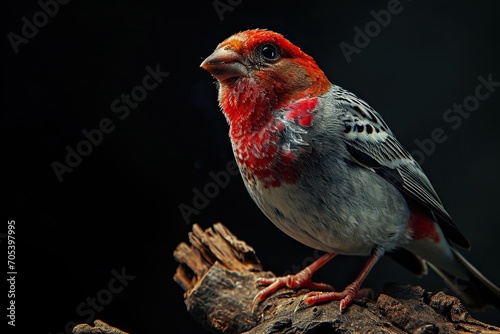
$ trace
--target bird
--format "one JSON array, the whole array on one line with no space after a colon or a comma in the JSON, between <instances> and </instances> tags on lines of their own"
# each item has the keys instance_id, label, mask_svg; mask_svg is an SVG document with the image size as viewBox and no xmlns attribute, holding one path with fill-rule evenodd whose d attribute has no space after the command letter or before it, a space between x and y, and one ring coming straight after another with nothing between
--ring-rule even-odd
<instances>
[{"instance_id":1,"label":"bird","mask_svg":"<svg viewBox=\"0 0 500 334\"><path fill-rule=\"evenodd\" d=\"M470 250L470 241L459 229L445 208L435 189L419 164L398 140L380 114L366 102L353 93L331 82L312 57L279 33L268 29L259 28L237 31L219 43L211 54L199 66L210 73L216 85L218 104L228 124L231 147L246 189L257 206L274 225L290 237L307 246L323 252L313 263L293 275L256 279L262 288L253 299L252 310L274 292L284 287L309 289L297 305L296 309L337 300L341 311L347 308L355 299L367 297L372 289L362 287L363 282L379 259L385 254L419 277L426 274L430 266L468 308L480 311L492 306L500 309L500 289L488 279L461 254L462 250ZM367 261L356 278L341 291L334 291L330 284L313 281L313 274L337 255L367 257Z\"/></svg>"}]
</instances>

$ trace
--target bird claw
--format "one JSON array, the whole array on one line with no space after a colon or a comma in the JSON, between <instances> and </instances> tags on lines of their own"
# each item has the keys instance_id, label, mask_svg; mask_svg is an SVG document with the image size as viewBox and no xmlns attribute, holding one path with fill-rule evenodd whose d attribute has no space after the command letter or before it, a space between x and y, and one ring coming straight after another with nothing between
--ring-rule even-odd
<instances>
[{"instance_id":1,"label":"bird claw","mask_svg":"<svg viewBox=\"0 0 500 334\"><path fill-rule=\"evenodd\" d=\"M306 308L302 306L305 304L303 303L304 299L303 297L296 306L293 311L293 313L296 313L298 309L299 310L301 308Z\"/></svg>"},{"instance_id":2,"label":"bird claw","mask_svg":"<svg viewBox=\"0 0 500 334\"><path fill-rule=\"evenodd\" d=\"M259 295L260 297L260 293L258 293L254 298L252 302L251 309L251 313L253 314L255 309L259 302L263 300L260 300Z\"/></svg>"},{"instance_id":3,"label":"bird claw","mask_svg":"<svg viewBox=\"0 0 500 334\"><path fill-rule=\"evenodd\" d=\"M257 293L253 300L251 308L251 312L253 313L258 303L264 300L271 294L281 288L285 286L289 288L294 289L306 288L311 290L334 291L333 287L327 284L323 283L312 282L309 276L301 274L297 274L279 277L265 278L267 277L259 278L256 280L257 285L267 285L266 287Z\"/></svg>"},{"instance_id":4,"label":"bird claw","mask_svg":"<svg viewBox=\"0 0 500 334\"><path fill-rule=\"evenodd\" d=\"M311 306L315 304L316 302L313 301L314 297L317 296L323 292L312 291L314 292L312 292L306 293L300 300L296 306L293 312L295 313L296 311L300 309L304 309Z\"/></svg>"},{"instance_id":5,"label":"bird claw","mask_svg":"<svg viewBox=\"0 0 500 334\"><path fill-rule=\"evenodd\" d=\"M295 308L294 312L302 308L306 308L319 303L335 300L341 300L341 310L347 306L342 307L343 303L342 302L345 298L345 291L341 292L327 292L313 291L304 295L299 302Z\"/></svg>"},{"instance_id":6,"label":"bird claw","mask_svg":"<svg viewBox=\"0 0 500 334\"><path fill-rule=\"evenodd\" d=\"M366 298L371 295L373 295L373 290L369 288L357 289L355 285L349 285L341 292L335 292L313 291L308 293L303 296L295 308L294 313L299 309L309 307L318 303L322 303L334 300L340 300L339 307L340 312L346 309L355 299L359 299Z\"/></svg>"},{"instance_id":7,"label":"bird claw","mask_svg":"<svg viewBox=\"0 0 500 334\"><path fill-rule=\"evenodd\" d=\"M256 294L252 302L251 313L253 313L255 309L260 302L264 300L272 293L282 287L286 285L286 283L289 278L287 277L278 277L268 278L262 277L264 278L258 278L256 282L258 286L259 285L268 285Z\"/></svg>"}]
</instances>

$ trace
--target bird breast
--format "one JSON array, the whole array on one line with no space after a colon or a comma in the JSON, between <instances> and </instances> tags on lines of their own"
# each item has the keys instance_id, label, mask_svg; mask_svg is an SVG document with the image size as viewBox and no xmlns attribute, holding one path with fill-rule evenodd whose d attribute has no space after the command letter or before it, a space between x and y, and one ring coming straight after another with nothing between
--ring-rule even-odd
<instances>
[{"instance_id":1,"label":"bird breast","mask_svg":"<svg viewBox=\"0 0 500 334\"><path fill-rule=\"evenodd\" d=\"M303 105L283 110L266 127L251 135L233 140L234 153L248 191L258 206L271 221L285 233L307 246L329 252L353 255L368 255L375 246L382 246L389 250L399 245L407 242L406 227L409 217L409 209L401 193L392 185L379 176L367 169L347 163L348 153L342 141L333 133L325 131L321 124L325 124L325 118L334 123L334 115L326 115L321 111L322 103L318 99L314 100L302 101ZM329 124L328 129L335 129L335 124Z\"/></svg>"}]
</instances>

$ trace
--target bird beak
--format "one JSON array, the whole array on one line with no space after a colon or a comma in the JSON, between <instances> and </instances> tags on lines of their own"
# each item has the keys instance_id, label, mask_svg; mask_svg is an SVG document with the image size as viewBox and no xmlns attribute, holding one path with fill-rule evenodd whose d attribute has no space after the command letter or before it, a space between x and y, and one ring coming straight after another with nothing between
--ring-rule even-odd
<instances>
[{"instance_id":1,"label":"bird beak","mask_svg":"<svg viewBox=\"0 0 500 334\"><path fill-rule=\"evenodd\" d=\"M200 66L201 67L206 70L210 73L220 82L233 78L248 75L248 71L246 67L243 63L243 59L241 55L231 50L225 49L216 49L213 53L202 62Z\"/></svg>"}]
</instances>

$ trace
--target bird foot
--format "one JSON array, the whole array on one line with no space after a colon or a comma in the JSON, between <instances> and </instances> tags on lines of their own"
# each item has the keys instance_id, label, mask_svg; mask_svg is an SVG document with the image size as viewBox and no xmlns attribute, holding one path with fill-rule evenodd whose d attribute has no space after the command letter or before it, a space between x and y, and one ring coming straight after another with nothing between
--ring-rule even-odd
<instances>
[{"instance_id":1,"label":"bird foot","mask_svg":"<svg viewBox=\"0 0 500 334\"><path fill-rule=\"evenodd\" d=\"M312 290L333 291L333 287L325 283L319 283L311 281L311 277L312 273L306 271L302 271L294 275L291 275L279 277L269 278L260 278L257 280L257 284L267 286L259 292L254 298L252 304L251 312L253 312L255 308L259 303L263 301L271 294L281 288L285 286L289 288L296 289L304 288Z\"/></svg>"},{"instance_id":2,"label":"bird foot","mask_svg":"<svg viewBox=\"0 0 500 334\"><path fill-rule=\"evenodd\" d=\"M316 304L336 300L340 301L339 307L341 312L351 304L354 299L366 298L373 295L373 290L369 288L360 289L358 284L354 282L349 285L341 292L336 292L312 291L304 295L297 305L294 311L295 312L299 309L309 307Z\"/></svg>"}]
</instances>

